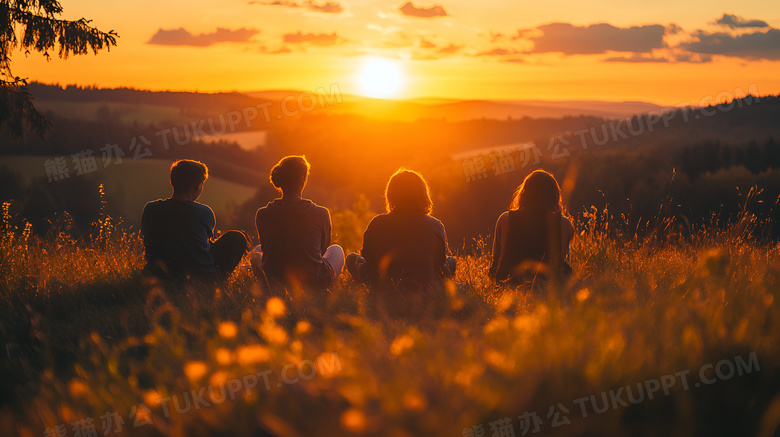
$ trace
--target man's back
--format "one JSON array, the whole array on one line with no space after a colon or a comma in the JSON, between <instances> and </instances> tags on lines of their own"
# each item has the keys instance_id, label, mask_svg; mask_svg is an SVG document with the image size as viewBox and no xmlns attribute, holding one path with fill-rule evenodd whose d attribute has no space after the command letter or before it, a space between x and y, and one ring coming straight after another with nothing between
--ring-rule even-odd
<instances>
[{"instance_id":1,"label":"man's back","mask_svg":"<svg viewBox=\"0 0 780 437\"><path fill-rule=\"evenodd\" d=\"M213 258L210 254L210 241L215 225L215 216L210 207L193 201L170 199L161 199L145 204L142 219L142 230L145 248L146 270L155 274L167 274L171 276L180 276L187 273L209 273L214 272Z\"/></svg>"},{"instance_id":2,"label":"man's back","mask_svg":"<svg viewBox=\"0 0 780 437\"><path fill-rule=\"evenodd\" d=\"M331 222L328 210L305 199L297 199L289 202L277 199L256 211L256 226L263 253L262 264L266 276L287 282L294 281L302 283L326 283L332 279L333 271L330 265L324 261L322 257L331 242Z\"/></svg>"}]
</instances>

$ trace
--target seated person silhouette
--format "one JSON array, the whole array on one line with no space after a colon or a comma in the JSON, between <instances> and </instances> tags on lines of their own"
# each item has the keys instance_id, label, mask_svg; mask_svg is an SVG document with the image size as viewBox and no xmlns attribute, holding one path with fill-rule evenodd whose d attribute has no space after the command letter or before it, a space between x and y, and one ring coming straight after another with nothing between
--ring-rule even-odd
<instances>
[{"instance_id":1,"label":"seated person silhouette","mask_svg":"<svg viewBox=\"0 0 780 437\"><path fill-rule=\"evenodd\" d=\"M444 226L439 220L431 216L432 204L428 185L420 173L402 167L394 173L387 184L385 192L386 213L375 216L368 225L363 236L363 247L360 255L352 253L346 259L347 268L354 280L371 286L390 285L405 288L419 288L439 284L443 278L455 277L456 260L448 255L447 239Z\"/></svg>"},{"instance_id":2,"label":"seated person silhouette","mask_svg":"<svg viewBox=\"0 0 780 437\"><path fill-rule=\"evenodd\" d=\"M330 286L339 276L344 266L344 253L339 245L331 245L331 220L329 210L301 197L308 180L310 165L304 156L287 156L279 161L271 170L270 179L272 184L283 195L257 210L255 221L260 243L252 252L252 266L258 277L264 275L270 282L274 280L298 290L309 287L321 288Z\"/></svg>"},{"instance_id":3,"label":"seated person silhouette","mask_svg":"<svg viewBox=\"0 0 780 437\"><path fill-rule=\"evenodd\" d=\"M559 278L564 278L572 272L568 263L569 257L569 244L574 234L574 228L563 206L560 189L557 181L552 174L543 170L536 170L527 176L522 183L515 191L509 210L501 214L497 221L492 251L493 257L489 272L491 277L498 283L513 285L528 283L554 275Z\"/></svg>"},{"instance_id":4,"label":"seated person silhouette","mask_svg":"<svg viewBox=\"0 0 780 437\"><path fill-rule=\"evenodd\" d=\"M225 279L233 272L247 250L247 237L240 231L228 231L212 243L216 221L214 213L210 207L197 202L208 178L208 170L205 164L191 160L178 160L170 168L170 182L173 188L172 197L148 202L144 208L142 218L142 230L146 259L145 273L165 279L180 280L188 278L210 282Z\"/></svg>"}]
</instances>

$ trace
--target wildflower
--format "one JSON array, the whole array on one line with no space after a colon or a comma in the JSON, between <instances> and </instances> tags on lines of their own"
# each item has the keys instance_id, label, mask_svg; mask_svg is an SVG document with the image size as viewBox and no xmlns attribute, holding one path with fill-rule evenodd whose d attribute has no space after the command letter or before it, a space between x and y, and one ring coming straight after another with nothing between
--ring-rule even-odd
<instances>
[{"instance_id":1,"label":"wildflower","mask_svg":"<svg viewBox=\"0 0 780 437\"><path fill-rule=\"evenodd\" d=\"M241 366L245 366L268 361L270 358L270 351L267 347L260 345L251 345L238 348L237 353L237 361Z\"/></svg>"},{"instance_id":2,"label":"wildflower","mask_svg":"<svg viewBox=\"0 0 780 437\"><path fill-rule=\"evenodd\" d=\"M266 305L266 309L269 314L274 317L280 317L286 313L286 307L283 301L276 297L272 297L267 301Z\"/></svg>"},{"instance_id":3,"label":"wildflower","mask_svg":"<svg viewBox=\"0 0 780 437\"><path fill-rule=\"evenodd\" d=\"M427 406L427 400L423 393L418 390L410 390L405 393L403 400L403 404L406 409L413 411L423 411Z\"/></svg>"},{"instance_id":4,"label":"wildflower","mask_svg":"<svg viewBox=\"0 0 780 437\"><path fill-rule=\"evenodd\" d=\"M299 334L304 334L308 332L311 328L311 324L307 321L303 320L297 323L296 328L296 332Z\"/></svg>"},{"instance_id":5,"label":"wildflower","mask_svg":"<svg viewBox=\"0 0 780 437\"><path fill-rule=\"evenodd\" d=\"M207 373L208 369L207 365L203 362L199 361L191 361L186 363L184 367L184 372L188 379L192 382L196 382L200 379Z\"/></svg>"},{"instance_id":6,"label":"wildflower","mask_svg":"<svg viewBox=\"0 0 780 437\"><path fill-rule=\"evenodd\" d=\"M342 413L340 420L342 426L349 431L356 433L360 433L365 429L366 425L366 418L364 413L360 410L353 408L349 408Z\"/></svg>"},{"instance_id":7,"label":"wildflower","mask_svg":"<svg viewBox=\"0 0 780 437\"><path fill-rule=\"evenodd\" d=\"M231 364L232 360L231 353L228 349L224 348L219 348L214 353L216 361L221 365L224 366Z\"/></svg>"},{"instance_id":8,"label":"wildflower","mask_svg":"<svg viewBox=\"0 0 780 437\"><path fill-rule=\"evenodd\" d=\"M81 397L85 395L85 394L89 392L89 388L82 382L75 379L70 382L69 387L70 393L75 397Z\"/></svg>"},{"instance_id":9,"label":"wildflower","mask_svg":"<svg viewBox=\"0 0 780 437\"><path fill-rule=\"evenodd\" d=\"M397 356L404 352L405 350L410 348L414 345L414 341L411 336L407 335L402 335L395 339L392 344L390 349L392 354Z\"/></svg>"},{"instance_id":10,"label":"wildflower","mask_svg":"<svg viewBox=\"0 0 780 437\"><path fill-rule=\"evenodd\" d=\"M218 330L220 336L226 339L231 339L237 335L238 329L234 322L228 321L219 323Z\"/></svg>"}]
</instances>

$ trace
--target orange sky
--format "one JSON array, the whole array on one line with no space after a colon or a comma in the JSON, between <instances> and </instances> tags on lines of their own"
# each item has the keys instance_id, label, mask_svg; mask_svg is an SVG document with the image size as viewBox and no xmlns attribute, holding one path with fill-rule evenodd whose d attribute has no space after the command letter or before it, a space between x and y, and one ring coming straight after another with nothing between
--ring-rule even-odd
<instances>
[{"instance_id":1,"label":"orange sky","mask_svg":"<svg viewBox=\"0 0 780 437\"><path fill-rule=\"evenodd\" d=\"M413 2L402 9L403 1L339 0L276 0L285 5L267 5L275 0L102 1L65 0L65 19L89 18L99 29L119 32L118 46L106 53L46 61L40 54L14 55L13 74L39 81L110 87L125 86L155 90L246 91L277 89L313 90L338 84L342 93L361 94L356 77L363 58L368 54L396 60L404 71L405 82L397 98L432 97L452 98L641 100L664 104L698 103L704 98L737 89L756 90L761 94L780 94L780 5L777 1L659 0L637 4L611 0L595 2L564 0L525 2L512 0Z\"/></svg>"}]
</instances>

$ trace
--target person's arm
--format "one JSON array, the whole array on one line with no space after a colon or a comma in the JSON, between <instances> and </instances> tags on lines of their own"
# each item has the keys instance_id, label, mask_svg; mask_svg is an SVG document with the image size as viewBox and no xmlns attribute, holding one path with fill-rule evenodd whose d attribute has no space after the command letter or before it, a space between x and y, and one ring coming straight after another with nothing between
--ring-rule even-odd
<instances>
[{"instance_id":1,"label":"person's arm","mask_svg":"<svg viewBox=\"0 0 780 437\"><path fill-rule=\"evenodd\" d=\"M214 234L216 226L216 219L215 214L211 208L207 206L208 211L207 226L207 234L210 242L214 235Z\"/></svg>"},{"instance_id":2,"label":"person's arm","mask_svg":"<svg viewBox=\"0 0 780 437\"><path fill-rule=\"evenodd\" d=\"M264 243L261 233L260 214L261 208L256 211L255 219L255 223L256 231L258 236L258 240L261 245Z\"/></svg>"},{"instance_id":3,"label":"person's arm","mask_svg":"<svg viewBox=\"0 0 780 437\"><path fill-rule=\"evenodd\" d=\"M450 254L450 248L448 244L447 243L447 231L448 230L444 229L444 224L442 224L441 227L441 237L443 242L441 256L442 260L445 260Z\"/></svg>"},{"instance_id":4,"label":"person's arm","mask_svg":"<svg viewBox=\"0 0 780 437\"><path fill-rule=\"evenodd\" d=\"M369 222L363 234L363 245L360 254L362 257L368 261L370 259L374 259L376 254L374 234L375 221L376 217Z\"/></svg>"},{"instance_id":5,"label":"person's arm","mask_svg":"<svg viewBox=\"0 0 780 437\"><path fill-rule=\"evenodd\" d=\"M331 244L332 240L332 224L331 217L329 211L325 208L325 224L323 232L322 239L321 251L324 256L326 251Z\"/></svg>"},{"instance_id":6,"label":"person's arm","mask_svg":"<svg viewBox=\"0 0 780 437\"><path fill-rule=\"evenodd\" d=\"M155 252L155 249L153 245L153 237L150 238L151 230L151 223L149 203L147 203L143 210L142 217L141 230L142 238L144 246L144 254L146 262L150 262Z\"/></svg>"},{"instance_id":7,"label":"person's arm","mask_svg":"<svg viewBox=\"0 0 780 437\"><path fill-rule=\"evenodd\" d=\"M370 221L363 234L363 244L360 255L365 262L361 263L359 267L360 276L363 281L369 282L375 279L378 274L378 268L380 253L379 254L377 228L379 222L377 219L381 216L377 215Z\"/></svg>"},{"instance_id":8,"label":"person's arm","mask_svg":"<svg viewBox=\"0 0 780 437\"><path fill-rule=\"evenodd\" d=\"M214 212L209 206L195 202L194 216L189 219L196 223L200 223L205 229L206 238L208 243L213 243L213 238L216 224L216 220Z\"/></svg>"},{"instance_id":9,"label":"person's arm","mask_svg":"<svg viewBox=\"0 0 780 437\"><path fill-rule=\"evenodd\" d=\"M564 262L569 263L570 257L570 243L574 235L575 231L573 225L570 220L566 216L561 216L561 252L563 255Z\"/></svg>"},{"instance_id":10,"label":"person's arm","mask_svg":"<svg viewBox=\"0 0 780 437\"><path fill-rule=\"evenodd\" d=\"M489 272L491 278L495 279L501 255L503 234L505 225L508 220L508 212L503 212L497 220L494 235L492 250L492 260Z\"/></svg>"}]
</instances>

